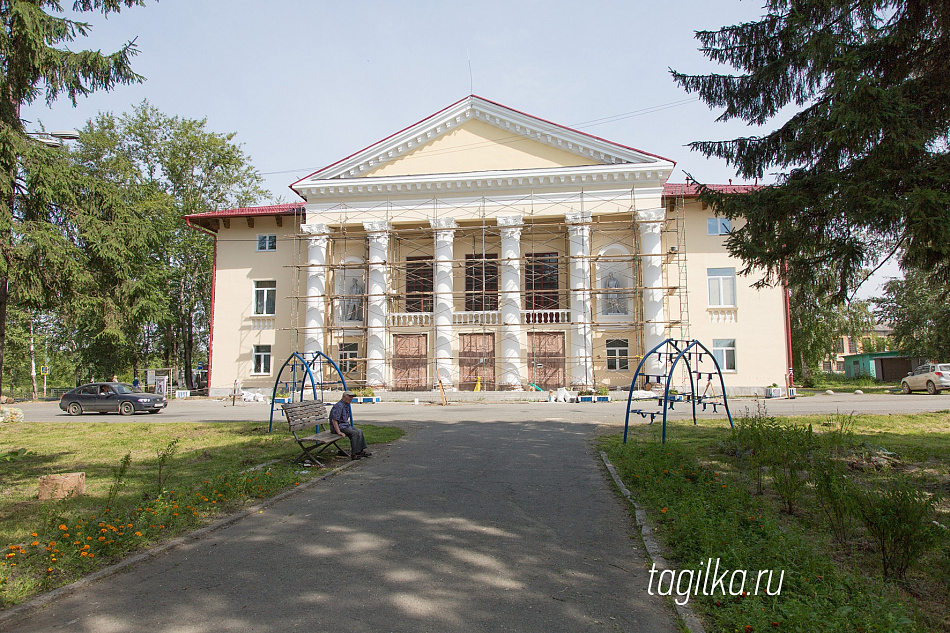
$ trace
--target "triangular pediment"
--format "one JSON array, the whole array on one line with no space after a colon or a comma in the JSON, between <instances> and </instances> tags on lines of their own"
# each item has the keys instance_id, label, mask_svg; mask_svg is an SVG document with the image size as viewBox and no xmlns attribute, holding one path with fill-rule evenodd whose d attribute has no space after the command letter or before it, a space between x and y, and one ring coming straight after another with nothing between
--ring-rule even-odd
<instances>
[{"instance_id":1,"label":"triangular pediment","mask_svg":"<svg viewBox=\"0 0 950 633\"><path fill-rule=\"evenodd\" d=\"M528 115L476 96L470 96L385 139L294 183L294 189L315 185L336 179L413 176L547 169L608 165L670 163L667 159L590 135Z\"/></svg>"}]
</instances>

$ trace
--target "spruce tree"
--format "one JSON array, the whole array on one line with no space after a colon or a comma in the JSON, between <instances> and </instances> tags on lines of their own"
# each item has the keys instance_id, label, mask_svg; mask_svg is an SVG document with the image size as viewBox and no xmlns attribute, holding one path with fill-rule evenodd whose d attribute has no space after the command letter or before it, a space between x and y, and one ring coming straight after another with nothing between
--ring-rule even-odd
<instances>
[{"instance_id":1,"label":"spruce tree","mask_svg":"<svg viewBox=\"0 0 950 633\"><path fill-rule=\"evenodd\" d=\"M26 266L21 253L36 250L20 248L31 241L30 231L37 227L45 240L46 228L24 220L23 211L35 206L37 196L27 187L31 177L22 157L38 153L21 120L21 107L42 98L49 104L64 95L76 104L78 98L98 90L109 90L117 85L141 81L141 77L131 70L130 60L136 51L134 41L128 42L117 51L108 55L89 50L75 52L67 48L68 43L88 34L89 24L64 17L60 0L0 0L0 396L2 392L7 311L17 291L14 281L25 276L20 274ZM118 12L123 8L143 5L145 0L75 0L72 9L78 13L96 12L106 15ZM43 194L47 195L62 188L53 181Z\"/></svg>"},{"instance_id":2,"label":"spruce tree","mask_svg":"<svg viewBox=\"0 0 950 633\"><path fill-rule=\"evenodd\" d=\"M785 122L771 132L724 141L697 141L690 146L707 156L725 159L741 177L753 180L774 172L778 183L750 194L726 195L704 188L703 198L725 217L745 219L726 241L731 253L746 262L746 273L754 268L766 271L765 284L786 276L796 286L833 294L839 301L848 298L871 264L896 252L904 268L913 267L947 279L950 269L950 3L914 0L768 0L761 20L696 33L706 58L735 68L736 74L691 75L672 71L675 81L714 108L722 108L720 121L739 119L758 127L779 119Z\"/></svg>"}]
</instances>

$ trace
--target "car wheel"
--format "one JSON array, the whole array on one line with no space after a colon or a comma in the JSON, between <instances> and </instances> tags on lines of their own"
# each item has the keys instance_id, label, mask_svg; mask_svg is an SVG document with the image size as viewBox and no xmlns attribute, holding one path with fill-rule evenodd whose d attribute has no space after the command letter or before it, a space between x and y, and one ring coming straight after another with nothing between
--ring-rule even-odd
<instances>
[{"instance_id":1,"label":"car wheel","mask_svg":"<svg viewBox=\"0 0 950 633\"><path fill-rule=\"evenodd\" d=\"M906 394L910 394L911 390L908 383L906 382L902 382L901 387L903 393Z\"/></svg>"},{"instance_id":2,"label":"car wheel","mask_svg":"<svg viewBox=\"0 0 950 633\"><path fill-rule=\"evenodd\" d=\"M941 390L937 389L935 383L928 381L927 384L927 390L928 394L932 395L936 395L940 394Z\"/></svg>"},{"instance_id":3,"label":"car wheel","mask_svg":"<svg viewBox=\"0 0 950 633\"><path fill-rule=\"evenodd\" d=\"M68 406L67 410L69 414L73 416L77 416L82 414L82 408L80 404L76 402L71 402Z\"/></svg>"},{"instance_id":4,"label":"car wheel","mask_svg":"<svg viewBox=\"0 0 950 633\"><path fill-rule=\"evenodd\" d=\"M119 407L119 413L126 416L134 414L134 405L130 402L122 402Z\"/></svg>"}]
</instances>

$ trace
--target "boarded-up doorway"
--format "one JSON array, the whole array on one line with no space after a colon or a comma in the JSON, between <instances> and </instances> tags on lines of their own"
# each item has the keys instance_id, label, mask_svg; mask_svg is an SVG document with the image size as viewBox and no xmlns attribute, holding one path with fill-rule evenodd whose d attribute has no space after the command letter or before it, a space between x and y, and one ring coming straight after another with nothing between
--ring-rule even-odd
<instances>
[{"instance_id":1,"label":"boarded-up doorway","mask_svg":"<svg viewBox=\"0 0 950 633\"><path fill-rule=\"evenodd\" d=\"M913 370L912 364L910 359L905 357L885 357L879 359L881 366L881 374L877 379L887 382L899 383L907 374Z\"/></svg>"},{"instance_id":2,"label":"boarded-up doorway","mask_svg":"<svg viewBox=\"0 0 950 633\"><path fill-rule=\"evenodd\" d=\"M473 390L479 377L481 378L481 390L495 390L495 349L494 334L459 334L459 388L463 390Z\"/></svg>"},{"instance_id":3,"label":"boarded-up doorway","mask_svg":"<svg viewBox=\"0 0 950 633\"><path fill-rule=\"evenodd\" d=\"M427 369L427 336L423 334L393 335L393 389L400 391L428 390Z\"/></svg>"},{"instance_id":4,"label":"boarded-up doorway","mask_svg":"<svg viewBox=\"0 0 950 633\"><path fill-rule=\"evenodd\" d=\"M555 389L566 386L565 379L565 334L561 332L528 332L528 371L529 381L543 389Z\"/></svg>"}]
</instances>

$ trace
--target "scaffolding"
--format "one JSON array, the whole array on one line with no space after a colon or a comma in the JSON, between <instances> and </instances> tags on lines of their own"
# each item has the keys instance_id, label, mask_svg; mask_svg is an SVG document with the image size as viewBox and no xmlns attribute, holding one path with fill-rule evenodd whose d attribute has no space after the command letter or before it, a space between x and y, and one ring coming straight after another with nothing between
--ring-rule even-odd
<instances>
[{"instance_id":1,"label":"scaffolding","mask_svg":"<svg viewBox=\"0 0 950 633\"><path fill-rule=\"evenodd\" d=\"M334 357L347 383L357 388L365 385L370 301L385 301L385 359L391 390L427 390L438 387L440 361L453 367L449 382L461 390L511 388L502 381L504 358L498 358L507 337L518 336L524 388L568 386L579 373L590 377L591 387L604 382L595 372L609 363L604 343L612 336L630 341L626 358L616 360L614 369L625 368L625 381L644 353L644 290L642 275L644 258L660 257L663 270L663 298L665 335L684 340L689 334L686 270L685 209L683 197L666 201L662 220L643 220L637 215L634 189L608 200L578 192L575 199L552 200L534 194L514 202L483 198L479 204L458 204L437 197L416 205L389 201L372 210L341 205L310 219L328 226L325 264L310 264L308 242L314 236L300 229L306 218L295 217L294 250L290 339L293 350L303 350L308 339L318 339L320 350ZM385 256L385 296L371 294L368 238L372 232L362 224L370 219L385 224L388 237ZM503 234L506 229L495 218L521 216L517 289L504 288ZM438 304L451 303L452 355L436 358L435 341L440 326ZM643 253L639 244L642 224L659 223L663 253ZM321 331L309 331L306 304L315 298L326 308ZM572 225L589 228L581 252L572 244L571 223L565 221L565 212L579 213L580 221ZM451 258L438 258L433 233L453 231ZM504 305L515 294L520 300L520 314L516 329L503 322ZM309 295L308 276L314 273L323 277L323 294ZM438 291L438 275L450 270L451 292ZM587 318L575 311L578 303L586 305ZM585 336L572 338L572 328L580 327ZM453 219L447 229L438 223Z\"/></svg>"}]
</instances>

